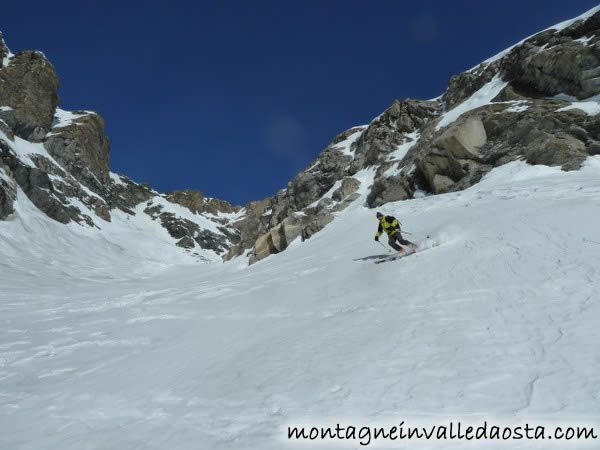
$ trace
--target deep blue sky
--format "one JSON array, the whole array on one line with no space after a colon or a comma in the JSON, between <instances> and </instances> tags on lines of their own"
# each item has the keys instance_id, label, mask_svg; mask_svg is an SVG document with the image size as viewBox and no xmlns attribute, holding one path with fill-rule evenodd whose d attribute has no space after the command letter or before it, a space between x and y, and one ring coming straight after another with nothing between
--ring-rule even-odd
<instances>
[{"instance_id":1,"label":"deep blue sky","mask_svg":"<svg viewBox=\"0 0 600 450\"><path fill-rule=\"evenodd\" d=\"M367 123L391 104L395 98L432 98L443 92L450 76L469 68L536 31L584 12L599 2L590 0L496 1L321 1L231 1L227 2L179 1L79 1L3 3L0 26L10 50L41 49L55 65L61 82L61 107L65 109L94 109L104 117L112 144L111 169L164 191L191 187L238 204L272 195L309 162L340 132L352 126Z\"/></svg>"}]
</instances>

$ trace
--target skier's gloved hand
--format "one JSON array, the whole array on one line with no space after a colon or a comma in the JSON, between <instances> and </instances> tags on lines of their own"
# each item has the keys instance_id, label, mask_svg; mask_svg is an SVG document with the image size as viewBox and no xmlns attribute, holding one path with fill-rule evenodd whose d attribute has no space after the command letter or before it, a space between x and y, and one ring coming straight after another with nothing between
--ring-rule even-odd
<instances>
[{"instance_id":1,"label":"skier's gloved hand","mask_svg":"<svg viewBox=\"0 0 600 450\"><path fill-rule=\"evenodd\" d=\"M379 237L377 236L375 236L375 241L379 241Z\"/></svg>"}]
</instances>

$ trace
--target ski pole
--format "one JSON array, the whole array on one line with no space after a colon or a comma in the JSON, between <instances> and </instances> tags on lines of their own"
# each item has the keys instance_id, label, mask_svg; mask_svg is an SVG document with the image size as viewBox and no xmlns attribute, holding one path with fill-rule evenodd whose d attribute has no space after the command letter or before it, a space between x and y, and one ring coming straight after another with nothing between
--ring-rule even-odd
<instances>
[{"instance_id":1,"label":"ski pole","mask_svg":"<svg viewBox=\"0 0 600 450\"><path fill-rule=\"evenodd\" d=\"M387 253L391 253L391 250L386 247L385 246L384 244L377 240L378 243L384 248L389 252Z\"/></svg>"}]
</instances>

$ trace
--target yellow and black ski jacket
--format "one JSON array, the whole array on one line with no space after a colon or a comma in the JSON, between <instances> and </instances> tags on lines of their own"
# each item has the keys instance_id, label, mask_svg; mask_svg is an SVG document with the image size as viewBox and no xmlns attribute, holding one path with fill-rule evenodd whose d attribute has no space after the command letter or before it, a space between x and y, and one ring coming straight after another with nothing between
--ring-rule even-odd
<instances>
[{"instance_id":1,"label":"yellow and black ski jacket","mask_svg":"<svg viewBox=\"0 0 600 450\"><path fill-rule=\"evenodd\" d=\"M386 232L389 237L391 237L400 231L400 226L398 221L395 217L391 216L384 216L379 222L379 226L376 235L378 239L384 231Z\"/></svg>"}]
</instances>

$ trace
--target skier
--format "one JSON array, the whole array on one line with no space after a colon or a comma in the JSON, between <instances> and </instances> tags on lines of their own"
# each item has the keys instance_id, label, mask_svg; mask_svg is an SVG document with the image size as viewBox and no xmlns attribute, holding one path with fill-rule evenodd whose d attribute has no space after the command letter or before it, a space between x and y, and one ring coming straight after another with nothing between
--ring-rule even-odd
<instances>
[{"instance_id":1,"label":"skier","mask_svg":"<svg viewBox=\"0 0 600 450\"><path fill-rule=\"evenodd\" d=\"M379 241L379 238L383 231L385 231L389 238L388 245L403 254L405 251L400 245L396 244L396 241L403 245L410 246L414 252L417 247L415 244L407 240L402 237L398 220L392 216L385 216L381 213L377 211L376 216L379 222L378 230L375 237L375 241Z\"/></svg>"}]
</instances>

